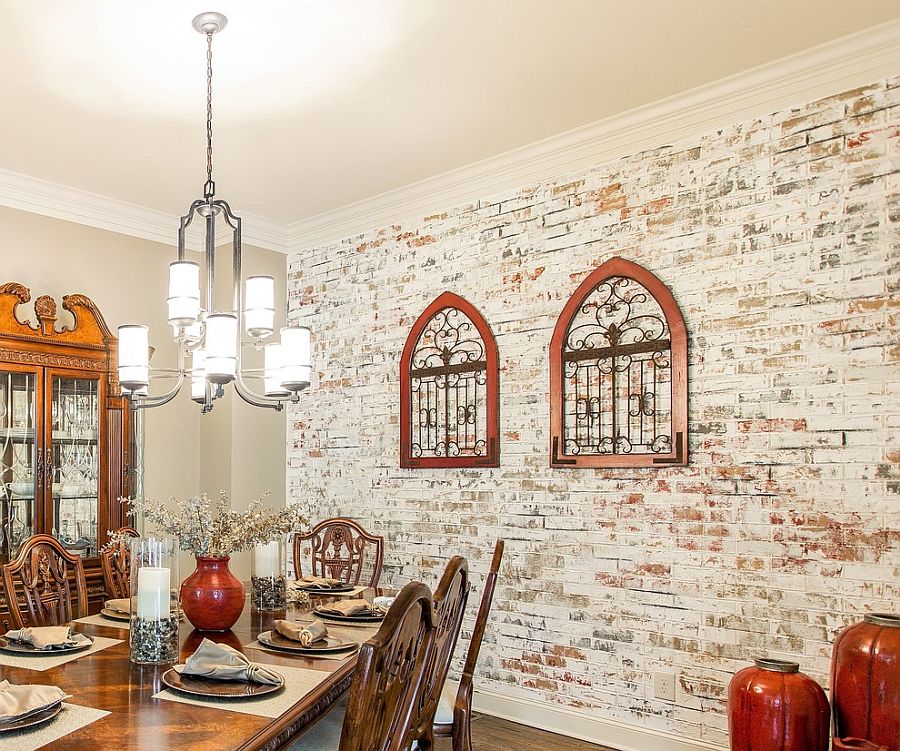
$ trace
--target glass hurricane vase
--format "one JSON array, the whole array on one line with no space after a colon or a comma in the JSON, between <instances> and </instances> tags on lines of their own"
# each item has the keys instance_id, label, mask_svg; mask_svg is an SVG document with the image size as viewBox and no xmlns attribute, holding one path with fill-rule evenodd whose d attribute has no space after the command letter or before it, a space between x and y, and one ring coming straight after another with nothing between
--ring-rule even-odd
<instances>
[{"instance_id":1,"label":"glass hurricane vase","mask_svg":"<svg viewBox=\"0 0 900 751\"><path fill-rule=\"evenodd\" d=\"M178 609L175 587L178 581L178 561L177 548L173 540L162 540L149 537L130 539L131 612L129 641L131 661L140 664L168 664L176 662L178 657Z\"/></svg>"},{"instance_id":2,"label":"glass hurricane vase","mask_svg":"<svg viewBox=\"0 0 900 751\"><path fill-rule=\"evenodd\" d=\"M280 539L260 544L253 548L251 562L251 608L258 611L269 612L283 611L286 606L286 586L284 572L284 542Z\"/></svg>"}]
</instances>

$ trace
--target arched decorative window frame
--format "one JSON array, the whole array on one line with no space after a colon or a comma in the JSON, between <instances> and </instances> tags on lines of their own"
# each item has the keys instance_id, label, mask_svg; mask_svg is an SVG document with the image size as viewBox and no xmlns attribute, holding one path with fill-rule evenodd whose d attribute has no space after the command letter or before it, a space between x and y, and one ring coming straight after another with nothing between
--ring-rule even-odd
<instances>
[{"instance_id":1,"label":"arched decorative window frame","mask_svg":"<svg viewBox=\"0 0 900 751\"><path fill-rule=\"evenodd\" d=\"M462 297L446 290L440 295L420 314L407 337L400 362L400 468L435 468L500 467L499 421L499 355L493 332L485 319L478 310ZM414 350L425 327L438 312L448 308L458 309L473 323L484 345L486 369L486 454L482 456L432 457L411 456L411 419L410 410L412 401L411 362Z\"/></svg>"},{"instance_id":2,"label":"arched decorative window frame","mask_svg":"<svg viewBox=\"0 0 900 751\"><path fill-rule=\"evenodd\" d=\"M567 302L556 323L550 345L550 466L558 468L597 467L638 467L685 466L688 462L688 395L687 338L685 322L679 307L668 287L649 270L637 264L619 257L615 257L598 266L579 286ZM672 421L672 452L665 454L598 454L582 455L562 453L564 431L563 350L570 324L582 305L594 290L608 278L627 277L642 285L655 299L666 319L670 334L672 393L671 411Z\"/></svg>"}]
</instances>

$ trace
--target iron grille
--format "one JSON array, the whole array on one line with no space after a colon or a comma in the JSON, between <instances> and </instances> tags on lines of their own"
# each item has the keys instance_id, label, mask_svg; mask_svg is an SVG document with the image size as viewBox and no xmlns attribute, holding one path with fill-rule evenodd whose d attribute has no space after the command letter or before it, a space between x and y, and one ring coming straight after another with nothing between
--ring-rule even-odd
<instances>
[{"instance_id":1,"label":"iron grille","mask_svg":"<svg viewBox=\"0 0 900 751\"><path fill-rule=\"evenodd\" d=\"M655 298L636 280L623 276L612 276L601 281L579 307L567 330L562 354L563 370L563 453L568 455L667 454L672 452L672 383L670 334L665 315Z\"/></svg>"},{"instance_id":2,"label":"iron grille","mask_svg":"<svg viewBox=\"0 0 900 751\"><path fill-rule=\"evenodd\" d=\"M477 328L466 314L457 308L447 307L439 310L426 324L413 351L410 366L411 399L410 403L411 457L479 457L487 455L487 365L484 342Z\"/></svg>"}]
</instances>

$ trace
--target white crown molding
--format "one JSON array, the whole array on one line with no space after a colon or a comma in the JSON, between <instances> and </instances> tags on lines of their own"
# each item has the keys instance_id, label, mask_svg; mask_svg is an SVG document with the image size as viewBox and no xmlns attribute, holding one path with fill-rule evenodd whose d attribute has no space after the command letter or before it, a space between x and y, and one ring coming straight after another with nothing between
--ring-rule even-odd
<instances>
[{"instance_id":1,"label":"white crown molding","mask_svg":"<svg viewBox=\"0 0 900 751\"><path fill-rule=\"evenodd\" d=\"M681 738L667 733L642 728L619 721L601 718L585 711L491 690L474 689L473 707L480 712L551 732L626 751L715 751L727 751L724 747L706 742Z\"/></svg>"},{"instance_id":2,"label":"white crown molding","mask_svg":"<svg viewBox=\"0 0 900 751\"><path fill-rule=\"evenodd\" d=\"M900 19L632 110L478 162L319 215L288 224L257 216L242 215L244 243L282 253L319 246L406 220L415 220L468 202L519 189L531 183L554 180L608 161L714 130L721 127L878 80L900 72ZM105 196L0 169L0 205L174 246L178 217Z\"/></svg>"},{"instance_id":3,"label":"white crown molding","mask_svg":"<svg viewBox=\"0 0 900 751\"><path fill-rule=\"evenodd\" d=\"M292 251L288 244L289 228L288 224L254 214L240 213L242 220L242 235L244 244L285 254Z\"/></svg>"},{"instance_id":4,"label":"white crown molding","mask_svg":"<svg viewBox=\"0 0 900 751\"><path fill-rule=\"evenodd\" d=\"M0 170L0 205L156 242L171 246L175 246L179 216L169 214L98 194L5 170ZM287 240L287 225L264 218L245 214L242 217L242 237L245 244L283 253L288 252Z\"/></svg>"},{"instance_id":5,"label":"white crown molding","mask_svg":"<svg viewBox=\"0 0 900 751\"><path fill-rule=\"evenodd\" d=\"M900 19L822 45L682 93L437 176L290 224L287 244L292 251L325 245L345 238L407 220L415 220L475 200L516 190L533 183L558 179L570 173L587 171L594 165L702 134L749 118L768 114L900 73Z\"/></svg>"}]
</instances>

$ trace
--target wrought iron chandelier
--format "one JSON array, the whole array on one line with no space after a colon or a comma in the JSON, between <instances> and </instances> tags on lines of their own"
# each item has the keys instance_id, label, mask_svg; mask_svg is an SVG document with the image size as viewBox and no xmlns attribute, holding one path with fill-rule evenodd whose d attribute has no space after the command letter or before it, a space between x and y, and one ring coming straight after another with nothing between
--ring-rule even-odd
<instances>
[{"instance_id":1,"label":"wrought iron chandelier","mask_svg":"<svg viewBox=\"0 0 900 751\"><path fill-rule=\"evenodd\" d=\"M233 213L227 202L216 198L213 174L212 73L212 37L227 25L227 18L220 13L206 12L195 17L191 25L207 38L207 173L202 198L193 201L187 214L180 219L177 240L177 259L169 267L168 321L172 326L178 349L177 369L157 371L177 378L174 387L162 395L150 396L149 329L144 325L119 326L118 371L120 385L135 409L160 406L173 400L188 376L191 384L191 398L202 405L203 414L212 409L214 400L223 395L225 385L233 381L236 393L245 401L254 406L281 410L286 401L297 402L301 391L309 386L312 368L310 330L303 326L287 326L280 329L280 342L264 344L264 394L256 394L246 385L241 364L241 334L246 334L257 349L274 331L274 278L270 276L249 276L242 287L241 244L241 219ZM231 230L233 265L233 296L230 309L215 309L216 235L217 217ZM186 231L198 216L204 223L204 298L201 306L201 265L185 259ZM191 368L185 367L188 355L191 359Z\"/></svg>"}]
</instances>

